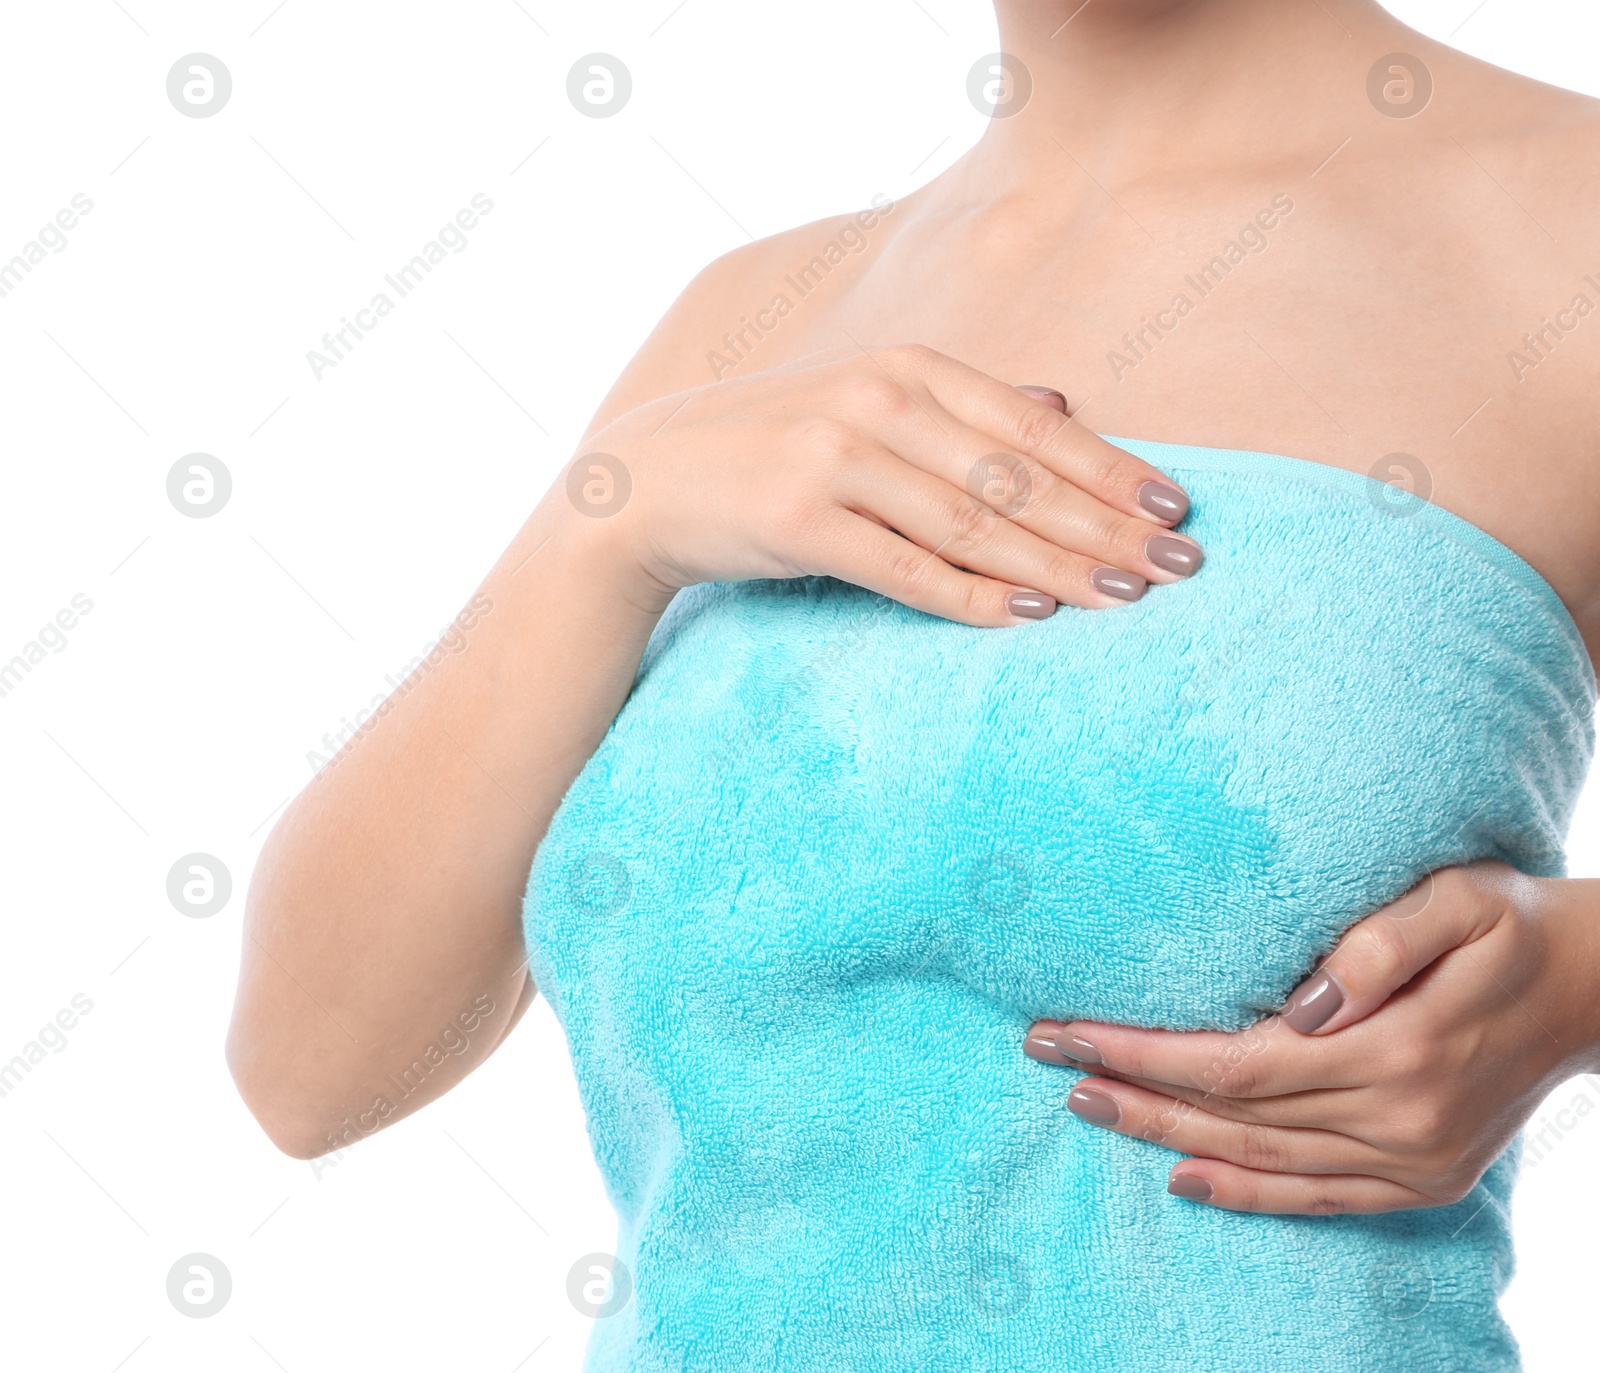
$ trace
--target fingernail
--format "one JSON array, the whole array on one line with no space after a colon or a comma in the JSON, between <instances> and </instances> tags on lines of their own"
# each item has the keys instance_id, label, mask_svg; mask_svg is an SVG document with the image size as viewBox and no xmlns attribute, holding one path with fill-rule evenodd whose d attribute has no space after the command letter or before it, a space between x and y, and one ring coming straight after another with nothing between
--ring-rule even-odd
<instances>
[{"instance_id":1,"label":"fingernail","mask_svg":"<svg viewBox=\"0 0 1600 1373\"><path fill-rule=\"evenodd\" d=\"M1182 1198L1199 1201L1209 1200L1213 1195L1212 1185L1204 1178L1188 1174L1175 1174L1170 1176L1167 1188L1169 1194Z\"/></svg>"},{"instance_id":2,"label":"fingernail","mask_svg":"<svg viewBox=\"0 0 1600 1373\"><path fill-rule=\"evenodd\" d=\"M1032 591L1020 590L1009 593L1005 598L1005 608L1011 614L1021 618L1039 620L1049 618L1057 609L1057 602L1046 594Z\"/></svg>"},{"instance_id":3,"label":"fingernail","mask_svg":"<svg viewBox=\"0 0 1600 1373\"><path fill-rule=\"evenodd\" d=\"M1080 1087L1070 1094L1067 1102L1068 1108L1081 1118L1096 1125L1109 1126L1117 1124L1121 1117L1121 1110L1117 1102L1105 1094Z\"/></svg>"},{"instance_id":4,"label":"fingernail","mask_svg":"<svg viewBox=\"0 0 1600 1373\"><path fill-rule=\"evenodd\" d=\"M1034 398L1042 401L1058 409L1063 413L1067 413L1068 407L1066 397L1058 391L1048 387L1028 385L1024 385L1014 388Z\"/></svg>"},{"instance_id":5,"label":"fingernail","mask_svg":"<svg viewBox=\"0 0 1600 1373\"><path fill-rule=\"evenodd\" d=\"M1175 523L1181 520L1188 511L1190 502L1185 493L1169 483L1151 480L1141 484L1136 493L1136 501L1146 510L1162 519Z\"/></svg>"},{"instance_id":6,"label":"fingernail","mask_svg":"<svg viewBox=\"0 0 1600 1373\"><path fill-rule=\"evenodd\" d=\"M1090 575L1091 584L1104 594L1129 602L1140 600L1149 585L1143 577L1116 569L1103 567L1094 569Z\"/></svg>"},{"instance_id":7,"label":"fingernail","mask_svg":"<svg viewBox=\"0 0 1600 1373\"><path fill-rule=\"evenodd\" d=\"M1100 1051L1091 1042L1076 1036L1057 1036L1055 1041L1061 1050L1078 1061L1091 1064L1103 1064L1104 1060Z\"/></svg>"},{"instance_id":8,"label":"fingernail","mask_svg":"<svg viewBox=\"0 0 1600 1373\"><path fill-rule=\"evenodd\" d=\"M1062 1052L1054 1036L1047 1032L1033 1031L1026 1037L1023 1048L1026 1055L1038 1061L1058 1066L1075 1066L1074 1061Z\"/></svg>"},{"instance_id":9,"label":"fingernail","mask_svg":"<svg viewBox=\"0 0 1600 1373\"><path fill-rule=\"evenodd\" d=\"M1329 972L1323 970L1305 983L1293 993L1281 1014L1282 1019L1301 1034L1310 1034L1325 1024L1340 1010L1345 998L1343 990Z\"/></svg>"},{"instance_id":10,"label":"fingernail","mask_svg":"<svg viewBox=\"0 0 1600 1373\"><path fill-rule=\"evenodd\" d=\"M1156 565L1181 576L1189 576L1198 570L1203 561L1204 555L1199 545L1193 541L1176 535L1161 534L1150 537L1145 544L1145 555Z\"/></svg>"}]
</instances>

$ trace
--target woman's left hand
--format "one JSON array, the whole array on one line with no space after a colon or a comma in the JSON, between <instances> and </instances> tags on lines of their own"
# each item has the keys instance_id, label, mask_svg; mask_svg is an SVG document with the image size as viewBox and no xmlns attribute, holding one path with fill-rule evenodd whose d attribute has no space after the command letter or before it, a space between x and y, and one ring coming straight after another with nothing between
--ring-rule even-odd
<instances>
[{"instance_id":1,"label":"woman's left hand","mask_svg":"<svg viewBox=\"0 0 1600 1373\"><path fill-rule=\"evenodd\" d=\"M1171 1169L1169 1192L1232 1210L1288 1214L1368 1213L1452 1204L1465 1198L1548 1092L1566 1078L1600 1065L1600 881L1530 878L1497 861L1435 871L1404 896L1354 926L1281 1012L1237 1033L1161 1031L1079 1021L1040 1021L1031 1027L1025 1050L1032 1058L1088 1071L1069 1096L1068 1107L1088 1122L1193 1155Z\"/></svg>"}]
</instances>

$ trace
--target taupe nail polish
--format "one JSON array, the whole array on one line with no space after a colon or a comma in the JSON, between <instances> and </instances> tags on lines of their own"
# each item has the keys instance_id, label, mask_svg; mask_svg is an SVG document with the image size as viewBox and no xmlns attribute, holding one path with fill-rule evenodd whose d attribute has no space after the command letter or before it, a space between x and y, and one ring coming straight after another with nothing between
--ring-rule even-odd
<instances>
[{"instance_id":1,"label":"taupe nail polish","mask_svg":"<svg viewBox=\"0 0 1600 1373\"><path fill-rule=\"evenodd\" d=\"M1181 520L1189 509L1189 500L1185 493L1171 484L1152 480L1141 484L1136 493L1136 499L1142 508L1162 519L1175 523Z\"/></svg>"},{"instance_id":2,"label":"taupe nail polish","mask_svg":"<svg viewBox=\"0 0 1600 1373\"><path fill-rule=\"evenodd\" d=\"M1137 601L1143 596L1148 586L1146 579L1139 575L1112 568L1095 568L1090 574L1091 585L1103 593L1124 601Z\"/></svg>"},{"instance_id":3,"label":"taupe nail polish","mask_svg":"<svg viewBox=\"0 0 1600 1373\"><path fill-rule=\"evenodd\" d=\"M1068 405L1065 395L1052 388L1032 385L1021 385L1016 389L1059 410L1063 413L1067 413Z\"/></svg>"},{"instance_id":4,"label":"taupe nail polish","mask_svg":"<svg viewBox=\"0 0 1600 1373\"><path fill-rule=\"evenodd\" d=\"M1281 1018L1293 1028L1303 1034L1312 1033L1330 1020L1342 1006L1345 998L1343 990L1329 972L1322 971L1297 989L1281 1013Z\"/></svg>"},{"instance_id":5,"label":"taupe nail polish","mask_svg":"<svg viewBox=\"0 0 1600 1373\"><path fill-rule=\"evenodd\" d=\"M1080 1087L1070 1094L1067 1102L1068 1108L1081 1118L1096 1125L1111 1126L1120 1122L1121 1111L1117 1102L1105 1094Z\"/></svg>"},{"instance_id":6,"label":"taupe nail polish","mask_svg":"<svg viewBox=\"0 0 1600 1373\"><path fill-rule=\"evenodd\" d=\"M1161 534L1149 537L1145 545L1145 554L1153 563L1167 571L1186 577L1194 574L1202 564L1204 556L1200 546L1193 541L1176 535Z\"/></svg>"},{"instance_id":7,"label":"taupe nail polish","mask_svg":"<svg viewBox=\"0 0 1600 1373\"><path fill-rule=\"evenodd\" d=\"M1033 1032L1028 1035L1023 1045L1024 1053L1037 1061L1058 1066L1075 1066L1072 1060L1062 1052L1053 1036L1042 1032Z\"/></svg>"},{"instance_id":8,"label":"taupe nail polish","mask_svg":"<svg viewBox=\"0 0 1600 1373\"><path fill-rule=\"evenodd\" d=\"M1010 592L1005 598L1005 607L1010 614L1021 618L1039 620L1049 618L1057 609L1057 602L1051 597L1043 593L1024 590Z\"/></svg>"},{"instance_id":9,"label":"taupe nail polish","mask_svg":"<svg viewBox=\"0 0 1600 1373\"><path fill-rule=\"evenodd\" d=\"M1213 1195L1213 1187L1206 1179L1188 1174L1179 1174L1170 1176L1167 1189L1170 1194L1182 1198L1200 1201L1209 1200Z\"/></svg>"},{"instance_id":10,"label":"taupe nail polish","mask_svg":"<svg viewBox=\"0 0 1600 1373\"><path fill-rule=\"evenodd\" d=\"M1091 1042L1076 1036L1058 1037L1056 1042L1061 1051L1080 1062L1091 1064L1104 1064L1103 1055Z\"/></svg>"}]
</instances>

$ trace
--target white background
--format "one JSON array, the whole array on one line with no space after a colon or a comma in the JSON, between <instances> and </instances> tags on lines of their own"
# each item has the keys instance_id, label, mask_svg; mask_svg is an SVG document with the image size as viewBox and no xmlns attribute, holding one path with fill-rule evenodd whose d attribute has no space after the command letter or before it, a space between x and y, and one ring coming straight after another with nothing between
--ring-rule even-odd
<instances>
[{"instance_id":1,"label":"white background","mask_svg":"<svg viewBox=\"0 0 1600 1373\"><path fill-rule=\"evenodd\" d=\"M0 1061L81 993L94 1008L0 1105L5 1240L0 1265L0 1363L57 1370L576 1369L589 1326L564 1294L574 1260L611 1247L614 1225L592 1166L561 1036L542 1000L493 1060L440 1104L321 1166L279 1156L238 1101L222 1060L247 880L272 818L312 773L306 757L436 636L566 458L600 396L676 291L705 260L754 236L911 189L954 159L982 129L963 91L968 67L997 44L982 0L810 0L804 7L701 0L601 5L532 0L425 5L61 1L5 8L0 77L5 136L0 262L81 192L94 209L0 304L5 495L0 504L0 662L81 592L94 608L0 705L7 946L0 970ZM1593 1367L1600 1127L1591 1117L1529 1175L1517 1199L1520 1270L1506 1307L1536 1373ZM1502 65L1600 95L1600 23L1582 0L1420 0L1395 7L1405 21ZM495 205L452 257L318 381L305 355L480 191ZM567 69L593 51L617 54L633 72L633 100L611 119L584 118L566 99ZM233 899L209 920L179 915L164 892L169 867L195 850L217 855L233 875ZM167 470L196 450L220 457L234 480L230 503L211 519L186 518L166 499ZM177 114L164 89L173 62L195 51L219 56L234 80L227 107L203 120ZM231 1301L208 1320L181 1315L165 1296L168 1269L196 1250L222 1259L234 1280ZM1600 875L1600 805L1592 789L1570 845L1574 875Z\"/></svg>"}]
</instances>

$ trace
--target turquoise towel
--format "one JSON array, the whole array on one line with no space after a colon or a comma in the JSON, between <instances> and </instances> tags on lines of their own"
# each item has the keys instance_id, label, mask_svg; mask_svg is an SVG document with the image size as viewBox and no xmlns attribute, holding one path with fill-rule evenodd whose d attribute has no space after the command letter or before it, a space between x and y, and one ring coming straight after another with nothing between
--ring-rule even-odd
<instances>
[{"instance_id":1,"label":"turquoise towel","mask_svg":"<svg viewBox=\"0 0 1600 1373\"><path fill-rule=\"evenodd\" d=\"M1516 1347L1495 1306L1512 1268L1507 1216L1514 1150L1457 1206L1372 1217L1302 1218L1229 1214L1165 1194L1171 1151L1086 1125L1065 1109L1074 1074L1023 1057L1025 1027L1046 1015L1180 1028L1240 1028L1278 1005L1344 929L1434 868L1494 855L1534 875L1561 875L1565 831L1593 750L1594 676L1575 626L1549 585L1507 548L1460 519L1347 471L1276 456L1113 439L1172 475L1193 497L1186 528L1208 551L1202 572L1124 609L1072 610L1014 629L971 629L824 577L697 587L679 597L653 637L632 696L560 808L533 864L524 913L533 974L564 1027L634 1290L619 1312L596 1321L587 1366L594 1373L1102 1373L1464 1373L1517 1368Z\"/></svg>"}]
</instances>

